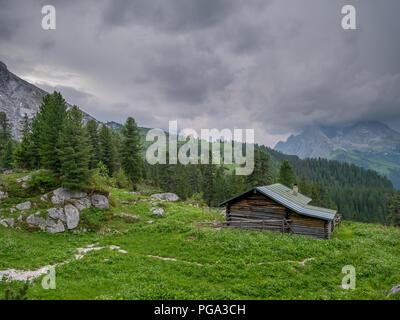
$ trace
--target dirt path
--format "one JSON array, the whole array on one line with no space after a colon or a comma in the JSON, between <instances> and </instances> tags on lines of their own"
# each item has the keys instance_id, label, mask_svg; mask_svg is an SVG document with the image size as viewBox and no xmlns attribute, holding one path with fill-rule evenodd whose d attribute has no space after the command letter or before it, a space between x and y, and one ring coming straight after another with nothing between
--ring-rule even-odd
<instances>
[{"instance_id":1,"label":"dirt path","mask_svg":"<svg viewBox=\"0 0 400 320\"><path fill-rule=\"evenodd\" d=\"M3 281L3 277L7 281L19 281L30 282L35 279L46 273L51 269L71 262L70 260L66 260L66 261L52 265L48 265L40 268L36 270L21 270L11 269L0 271L0 281ZM96 251L108 248L106 247L96 247L93 243L84 248L77 248L78 253L74 255L75 260L79 260L83 258L88 252L92 251ZM118 252L126 254L128 252L119 248L119 246L112 245L108 247L111 250L117 250Z\"/></svg>"}]
</instances>

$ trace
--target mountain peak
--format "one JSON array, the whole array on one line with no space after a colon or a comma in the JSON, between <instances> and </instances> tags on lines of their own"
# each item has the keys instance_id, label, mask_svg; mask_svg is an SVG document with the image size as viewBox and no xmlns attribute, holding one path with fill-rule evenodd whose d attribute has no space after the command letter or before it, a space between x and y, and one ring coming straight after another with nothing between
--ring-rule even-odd
<instances>
[{"instance_id":1,"label":"mountain peak","mask_svg":"<svg viewBox=\"0 0 400 320\"><path fill-rule=\"evenodd\" d=\"M1 60L0 63L0 72L1 72L7 71L8 73L8 70L6 64L4 64Z\"/></svg>"},{"instance_id":2,"label":"mountain peak","mask_svg":"<svg viewBox=\"0 0 400 320\"><path fill-rule=\"evenodd\" d=\"M20 129L21 121L26 113L31 120L39 110L43 97L48 93L25 81L9 71L5 63L0 61L0 110L5 112L12 126L12 134L14 138L19 139L21 134ZM83 117L85 121L94 118L83 111ZM67 103L67 107L70 109L71 105Z\"/></svg>"}]
</instances>

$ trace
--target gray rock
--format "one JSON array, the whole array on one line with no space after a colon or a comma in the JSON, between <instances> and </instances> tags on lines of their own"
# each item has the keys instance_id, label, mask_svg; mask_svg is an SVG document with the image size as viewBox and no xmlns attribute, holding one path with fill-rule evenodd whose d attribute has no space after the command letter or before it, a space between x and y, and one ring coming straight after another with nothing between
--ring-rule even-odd
<instances>
[{"instance_id":1,"label":"gray rock","mask_svg":"<svg viewBox=\"0 0 400 320\"><path fill-rule=\"evenodd\" d=\"M96 194L98 195L93 195L91 198L92 205L96 208L101 209L108 209L109 207L109 203L107 197L106 197L103 195Z\"/></svg>"},{"instance_id":2,"label":"gray rock","mask_svg":"<svg viewBox=\"0 0 400 320\"><path fill-rule=\"evenodd\" d=\"M7 218L9 219L5 219L5 221L9 227L14 227L14 222L15 224L14 218Z\"/></svg>"},{"instance_id":3,"label":"gray rock","mask_svg":"<svg viewBox=\"0 0 400 320\"><path fill-rule=\"evenodd\" d=\"M8 193L6 192L0 191L0 200L8 198Z\"/></svg>"},{"instance_id":4,"label":"gray rock","mask_svg":"<svg viewBox=\"0 0 400 320\"><path fill-rule=\"evenodd\" d=\"M73 229L77 227L78 226L80 217L78 209L74 206L70 204L67 204L64 208L64 212L65 212L67 228L69 229Z\"/></svg>"},{"instance_id":5,"label":"gray rock","mask_svg":"<svg viewBox=\"0 0 400 320\"><path fill-rule=\"evenodd\" d=\"M51 219L47 219L46 221L47 227L46 226L46 231L53 234L57 233L61 233L65 231L65 228L63 223L61 222L63 221L58 220L58 222L56 222Z\"/></svg>"},{"instance_id":6,"label":"gray rock","mask_svg":"<svg viewBox=\"0 0 400 320\"><path fill-rule=\"evenodd\" d=\"M17 221L22 221L23 220L23 216L21 214L17 219Z\"/></svg>"},{"instance_id":7,"label":"gray rock","mask_svg":"<svg viewBox=\"0 0 400 320\"><path fill-rule=\"evenodd\" d=\"M0 219L0 225L5 226L3 227L8 227L8 225L6 221L2 219L1 221Z\"/></svg>"},{"instance_id":8,"label":"gray rock","mask_svg":"<svg viewBox=\"0 0 400 320\"><path fill-rule=\"evenodd\" d=\"M27 182L31 177L32 176L29 175L25 176L16 180L17 182L18 183Z\"/></svg>"},{"instance_id":9,"label":"gray rock","mask_svg":"<svg viewBox=\"0 0 400 320\"><path fill-rule=\"evenodd\" d=\"M27 210L31 209L31 203L30 201L26 201L28 202L21 203L17 205L16 204L16 209L21 210Z\"/></svg>"},{"instance_id":10,"label":"gray rock","mask_svg":"<svg viewBox=\"0 0 400 320\"><path fill-rule=\"evenodd\" d=\"M63 221L67 220L66 219L63 208L51 208L47 210L47 216L56 220L59 219Z\"/></svg>"},{"instance_id":11,"label":"gray rock","mask_svg":"<svg viewBox=\"0 0 400 320\"><path fill-rule=\"evenodd\" d=\"M397 293L400 292L400 285L396 285L398 286L393 287L390 292L389 291L388 297Z\"/></svg>"},{"instance_id":12,"label":"gray rock","mask_svg":"<svg viewBox=\"0 0 400 320\"><path fill-rule=\"evenodd\" d=\"M51 202L54 204L62 204L66 201L64 200L77 199L81 199L87 197L87 195L85 192L73 191L70 190L65 188L59 188L55 190L54 190L51 198Z\"/></svg>"},{"instance_id":13,"label":"gray rock","mask_svg":"<svg viewBox=\"0 0 400 320\"><path fill-rule=\"evenodd\" d=\"M5 170L3 173L3 174L8 175L13 173L13 170Z\"/></svg>"},{"instance_id":14,"label":"gray rock","mask_svg":"<svg viewBox=\"0 0 400 320\"><path fill-rule=\"evenodd\" d=\"M151 208L150 211L155 215L163 215L164 213L164 209L160 208Z\"/></svg>"},{"instance_id":15,"label":"gray rock","mask_svg":"<svg viewBox=\"0 0 400 320\"><path fill-rule=\"evenodd\" d=\"M80 211L91 207L91 201L88 197L84 197L84 198L72 201L75 207Z\"/></svg>"},{"instance_id":16,"label":"gray rock","mask_svg":"<svg viewBox=\"0 0 400 320\"><path fill-rule=\"evenodd\" d=\"M26 222L29 224L27 225L39 227L41 230L45 230L46 226L46 220L33 214L32 214L27 217Z\"/></svg>"},{"instance_id":17,"label":"gray rock","mask_svg":"<svg viewBox=\"0 0 400 320\"><path fill-rule=\"evenodd\" d=\"M15 208L10 208L10 213L13 213L17 210Z\"/></svg>"},{"instance_id":18,"label":"gray rock","mask_svg":"<svg viewBox=\"0 0 400 320\"><path fill-rule=\"evenodd\" d=\"M49 200L49 194L48 193L43 195L40 197L40 200L43 202L48 202Z\"/></svg>"},{"instance_id":19,"label":"gray rock","mask_svg":"<svg viewBox=\"0 0 400 320\"><path fill-rule=\"evenodd\" d=\"M135 215L125 214L127 213L122 213L118 216L125 218L128 218L134 220L138 220L139 218L139 217Z\"/></svg>"},{"instance_id":20,"label":"gray rock","mask_svg":"<svg viewBox=\"0 0 400 320\"><path fill-rule=\"evenodd\" d=\"M160 194L153 194L151 197L151 198L162 201L166 201L175 202L179 201L179 197L176 194L172 193L162 193Z\"/></svg>"}]
</instances>

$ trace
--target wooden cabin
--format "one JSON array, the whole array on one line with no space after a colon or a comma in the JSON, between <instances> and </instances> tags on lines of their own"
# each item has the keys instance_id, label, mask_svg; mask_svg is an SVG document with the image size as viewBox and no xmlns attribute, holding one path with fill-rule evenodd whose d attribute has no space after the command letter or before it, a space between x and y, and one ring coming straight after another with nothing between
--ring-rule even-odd
<instances>
[{"instance_id":1,"label":"wooden cabin","mask_svg":"<svg viewBox=\"0 0 400 320\"><path fill-rule=\"evenodd\" d=\"M266 186L255 187L247 191L221 203L220 206L226 205L226 227L256 230L266 230L310 236L320 239L329 239L334 228L340 221L339 216L335 210L328 209L309 205L312 199L299 193L296 186L292 189L286 187L280 184L274 184Z\"/></svg>"}]
</instances>

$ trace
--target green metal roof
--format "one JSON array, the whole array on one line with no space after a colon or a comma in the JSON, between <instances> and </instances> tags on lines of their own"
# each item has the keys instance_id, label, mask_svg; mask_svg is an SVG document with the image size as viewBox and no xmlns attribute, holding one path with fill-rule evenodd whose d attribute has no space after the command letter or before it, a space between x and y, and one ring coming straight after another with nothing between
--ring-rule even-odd
<instances>
[{"instance_id":1,"label":"green metal roof","mask_svg":"<svg viewBox=\"0 0 400 320\"><path fill-rule=\"evenodd\" d=\"M278 183L270 185L264 187L275 193L280 195L293 202L297 203L301 205L307 205L312 199L298 192L294 192L293 189L291 189L279 183Z\"/></svg>"}]
</instances>

